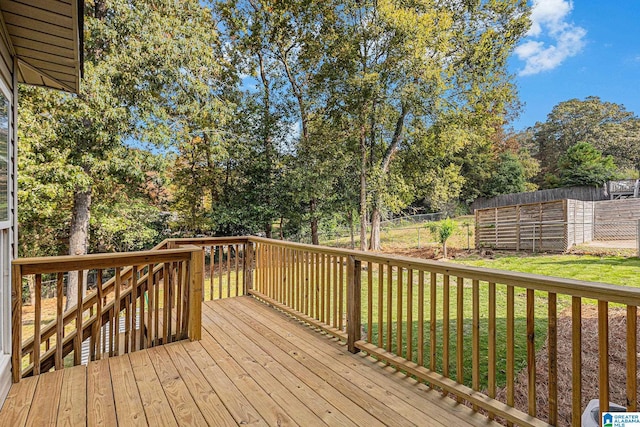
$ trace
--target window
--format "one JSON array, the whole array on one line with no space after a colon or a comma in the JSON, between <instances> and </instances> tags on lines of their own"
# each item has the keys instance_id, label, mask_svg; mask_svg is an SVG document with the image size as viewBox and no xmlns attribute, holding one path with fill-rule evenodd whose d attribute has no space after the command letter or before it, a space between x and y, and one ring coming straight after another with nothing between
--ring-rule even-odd
<instances>
[{"instance_id":1,"label":"window","mask_svg":"<svg viewBox=\"0 0 640 427\"><path fill-rule=\"evenodd\" d=\"M10 153L9 149L10 145L9 137L10 121L10 100L0 91L0 222L9 221L9 199L10 195L9 180L9 167Z\"/></svg>"}]
</instances>

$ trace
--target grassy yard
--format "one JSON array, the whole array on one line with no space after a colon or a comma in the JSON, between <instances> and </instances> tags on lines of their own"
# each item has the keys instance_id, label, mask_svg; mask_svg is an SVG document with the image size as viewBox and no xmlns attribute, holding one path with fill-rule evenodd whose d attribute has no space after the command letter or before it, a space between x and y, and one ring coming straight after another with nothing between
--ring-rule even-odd
<instances>
[{"instance_id":1,"label":"grassy yard","mask_svg":"<svg viewBox=\"0 0 640 427\"><path fill-rule=\"evenodd\" d=\"M417 273L414 273L412 292L412 354L407 356L407 309L408 305L407 272L403 275L404 291L402 297L402 316L397 313L397 273L394 272L391 295L392 319L391 337L386 332L388 290L385 277L383 285L383 316L382 343L385 348L390 337L391 350L397 354L397 335L400 328L402 335L402 356L417 362L419 348L418 343L418 282ZM496 380L499 387L506 383L506 303L507 295L506 286L496 285ZM462 351L464 356L463 371L465 384L471 386L472 382L472 285L470 281L465 281L462 287L462 328L464 339ZM515 364L517 372L526 365L526 290L516 287L514 312L515 322ZM488 359L488 317L489 295L488 284L479 284L479 305L480 381L481 387L487 387ZM456 362L458 351L457 343L458 317L457 313L458 289L457 283L452 277L450 281L449 312L449 377L455 379L457 375ZM443 372L444 362L443 358L444 342L444 289L442 276L439 276L435 284L436 290L435 306L436 344L436 372ZM430 311L431 303L429 275L426 275L424 290L424 339L423 356L424 366L431 367L431 330ZM537 349L541 347L546 337L547 319L546 298L536 296L535 305L535 340ZM378 281L377 270L374 266L374 273L372 279L372 296L373 316L371 342L377 345L379 336L378 321ZM364 330L367 329L368 314L367 307L367 287L365 274L362 297ZM559 303L559 310L564 309L564 303Z\"/></svg>"},{"instance_id":2,"label":"grassy yard","mask_svg":"<svg viewBox=\"0 0 640 427\"><path fill-rule=\"evenodd\" d=\"M462 264L511 271L541 274L558 277L589 281L602 282L626 286L640 287L640 258L629 258L617 256L563 255L499 254L493 259L482 258L477 255L451 260Z\"/></svg>"}]
</instances>

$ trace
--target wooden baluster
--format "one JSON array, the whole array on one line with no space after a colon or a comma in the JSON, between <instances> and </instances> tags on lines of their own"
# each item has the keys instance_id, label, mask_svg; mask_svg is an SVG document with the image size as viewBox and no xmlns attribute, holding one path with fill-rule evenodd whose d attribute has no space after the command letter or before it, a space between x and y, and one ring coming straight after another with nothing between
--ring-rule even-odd
<instances>
[{"instance_id":1,"label":"wooden baluster","mask_svg":"<svg viewBox=\"0 0 640 427\"><path fill-rule=\"evenodd\" d=\"M316 253L315 256L315 314L315 319L320 320L321 315L320 312L320 302L321 298L320 283L320 273L321 269L320 262L320 254Z\"/></svg>"},{"instance_id":2,"label":"wooden baluster","mask_svg":"<svg viewBox=\"0 0 640 427\"><path fill-rule=\"evenodd\" d=\"M346 269L346 264L342 256L339 259L339 287L338 304L339 308L338 329L343 330L343 316L346 312L346 307L344 304L344 289L346 285L345 281L344 272L345 267Z\"/></svg>"},{"instance_id":3,"label":"wooden baluster","mask_svg":"<svg viewBox=\"0 0 640 427\"><path fill-rule=\"evenodd\" d=\"M456 306L457 312L456 317L456 381L460 384L464 383L464 277L457 277L457 281L456 298L457 302ZM462 401L461 397L457 397L460 404Z\"/></svg>"},{"instance_id":4,"label":"wooden baluster","mask_svg":"<svg viewBox=\"0 0 640 427\"><path fill-rule=\"evenodd\" d=\"M196 252L191 252L191 257L188 264L189 276L189 283L187 287L189 295L187 299L189 307L188 310L188 338L192 341L201 339L202 333L202 309L201 294L203 291L202 287L204 271L204 254L201 250Z\"/></svg>"},{"instance_id":5,"label":"wooden baluster","mask_svg":"<svg viewBox=\"0 0 640 427\"><path fill-rule=\"evenodd\" d=\"M514 302L514 289L512 285L507 285L507 296L506 319L506 375L507 397L506 402L509 407L514 407L515 393L515 357L514 353L515 343L515 326L514 313L515 309ZM514 424L507 421L507 426L511 426Z\"/></svg>"},{"instance_id":6,"label":"wooden baluster","mask_svg":"<svg viewBox=\"0 0 640 427\"><path fill-rule=\"evenodd\" d=\"M332 290L331 276L333 257L329 254L326 259L327 265L326 269L327 277L326 295L325 296L326 301L325 305L326 311L325 315L327 324L331 324L331 288Z\"/></svg>"},{"instance_id":7,"label":"wooden baluster","mask_svg":"<svg viewBox=\"0 0 640 427\"><path fill-rule=\"evenodd\" d=\"M162 345L169 343L169 335L168 328L170 313L169 303L169 299L170 277L168 264L164 262L163 267L163 307L162 305L163 313L163 323L162 328L163 332L162 337Z\"/></svg>"},{"instance_id":8,"label":"wooden baluster","mask_svg":"<svg viewBox=\"0 0 640 427\"><path fill-rule=\"evenodd\" d=\"M367 264L367 342L372 343L372 335L373 327L372 329L373 317L373 288L372 284L373 280L373 264L370 260Z\"/></svg>"},{"instance_id":9,"label":"wooden baluster","mask_svg":"<svg viewBox=\"0 0 640 427\"><path fill-rule=\"evenodd\" d=\"M599 375L599 395L600 413L608 412L609 408L609 349L608 338L609 334L608 315L608 301L598 301L598 341Z\"/></svg>"},{"instance_id":10,"label":"wooden baluster","mask_svg":"<svg viewBox=\"0 0 640 427\"><path fill-rule=\"evenodd\" d=\"M309 311L308 315L313 318L317 314L314 310L315 306L316 295L317 279L316 270L317 272L316 266L317 254L311 253L309 254L310 272L309 307Z\"/></svg>"},{"instance_id":11,"label":"wooden baluster","mask_svg":"<svg viewBox=\"0 0 640 427\"><path fill-rule=\"evenodd\" d=\"M347 314L348 312L347 332L348 340L347 338L348 351L355 353L359 351L354 344L361 339L361 261L357 260L352 256L347 256L347 273L348 301Z\"/></svg>"},{"instance_id":12,"label":"wooden baluster","mask_svg":"<svg viewBox=\"0 0 640 427\"><path fill-rule=\"evenodd\" d=\"M154 265L152 264L148 264L147 287L148 308L147 313L147 319L146 342L146 347L150 347L154 345L153 341L154 313L155 308L154 305L155 282Z\"/></svg>"},{"instance_id":13,"label":"wooden baluster","mask_svg":"<svg viewBox=\"0 0 640 427\"><path fill-rule=\"evenodd\" d=\"M83 297L85 284L84 283L84 271L79 269L78 273L77 305L76 308L76 336L74 342L74 365L80 365L81 363L82 340L83 330Z\"/></svg>"},{"instance_id":14,"label":"wooden baluster","mask_svg":"<svg viewBox=\"0 0 640 427\"><path fill-rule=\"evenodd\" d=\"M223 299L223 268L224 250L222 245L218 245L220 246L217 246L218 250L218 285L218 293L219 299Z\"/></svg>"},{"instance_id":15,"label":"wooden baluster","mask_svg":"<svg viewBox=\"0 0 640 427\"><path fill-rule=\"evenodd\" d=\"M386 341L386 351L391 352L392 342L392 318L393 314L392 297L393 289L392 291L393 277L393 266L390 264L388 264L387 269L387 308Z\"/></svg>"},{"instance_id":16,"label":"wooden baluster","mask_svg":"<svg viewBox=\"0 0 640 427\"><path fill-rule=\"evenodd\" d=\"M227 276L226 281L227 279L227 298L230 298L231 294L231 245L227 245L226 248L226 256L227 256L226 260Z\"/></svg>"},{"instance_id":17,"label":"wooden baluster","mask_svg":"<svg viewBox=\"0 0 640 427\"><path fill-rule=\"evenodd\" d=\"M418 324L417 359L417 363L420 367L424 366L424 300L425 296L424 291L424 271L418 269Z\"/></svg>"},{"instance_id":18,"label":"wooden baluster","mask_svg":"<svg viewBox=\"0 0 640 427\"><path fill-rule=\"evenodd\" d=\"M137 341L138 319L139 316L138 303L139 294L138 289L138 270L137 266L132 266L132 275L131 282L132 286L131 293L131 331L130 335L131 345L131 352L135 352L137 349Z\"/></svg>"},{"instance_id":19,"label":"wooden baluster","mask_svg":"<svg viewBox=\"0 0 640 427\"><path fill-rule=\"evenodd\" d=\"M404 269L398 265L397 269L396 310L396 314L397 318L396 323L396 354L402 357L403 327L403 281Z\"/></svg>"},{"instance_id":20,"label":"wooden baluster","mask_svg":"<svg viewBox=\"0 0 640 427\"><path fill-rule=\"evenodd\" d=\"M209 274L210 281L209 286L209 300L214 300L214 293L215 263L215 247L213 244L211 247L210 245Z\"/></svg>"},{"instance_id":21,"label":"wooden baluster","mask_svg":"<svg viewBox=\"0 0 640 427\"><path fill-rule=\"evenodd\" d=\"M526 294L526 303L527 317L526 321L527 337L527 352L528 402L528 414L534 417L536 416L536 386L535 351L535 307L534 290L530 289L527 289Z\"/></svg>"},{"instance_id":22,"label":"wooden baluster","mask_svg":"<svg viewBox=\"0 0 640 427\"><path fill-rule=\"evenodd\" d=\"M103 269L98 269L96 273L97 274L96 281L96 321L94 324L93 334L96 347L92 348L93 355L93 360L97 360L101 359L101 343L103 339L101 332L102 332L103 298L104 298L103 291Z\"/></svg>"},{"instance_id":23,"label":"wooden baluster","mask_svg":"<svg viewBox=\"0 0 640 427\"><path fill-rule=\"evenodd\" d=\"M240 245L236 244L232 247L234 247L234 251L235 273L235 283L236 291L235 296L239 296L240 294L240 290L239 285L240 283L239 278L240 274L239 269L239 246Z\"/></svg>"},{"instance_id":24,"label":"wooden baluster","mask_svg":"<svg viewBox=\"0 0 640 427\"><path fill-rule=\"evenodd\" d=\"M310 314L309 305L309 301L310 303L309 296L311 287L310 280L310 261L312 254L308 252L305 252L304 265L305 263L305 292L304 299L305 297L304 309L304 313L308 315Z\"/></svg>"},{"instance_id":25,"label":"wooden baluster","mask_svg":"<svg viewBox=\"0 0 640 427\"><path fill-rule=\"evenodd\" d=\"M437 296L437 274L432 272L430 274L430 370L436 373L436 355L437 357L436 348L436 318L437 308L436 304Z\"/></svg>"},{"instance_id":26,"label":"wooden baluster","mask_svg":"<svg viewBox=\"0 0 640 427\"><path fill-rule=\"evenodd\" d=\"M450 311L450 275L444 275L443 280L443 374L445 377L449 377L449 343L450 335L449 331Z\"/></svg>"},{"instance_id":27,"label":"wooden baluster","mask_svg":"<svg viewBox=\"0 0 640 427\"><path fill-rule=\"evenodd\" d=\"M413 342L412 344L413 336L413 273L413 269L408 269L407 278L407 311L406 330L407 350L406 355L406 359L413 362Z\"/></svg>"},{"instance_id":28,"label":"wooden baluster","mask_svg":"<svg viewBox=\"0 0 640 427\"><path fill-rule=\"evenodd\" d=\"M479 372L480 368L480 348L479 337L480 333L479 310L479 280L472 280L472 386L473 390L477 391L479 390L480 374ZM478 410L477 404L473 406L474 411Z\"/></svg>"},{"instance_id":29,"label":"wooden baluster","mask_svg":"<svg viewBox=\"0 0 640 427\"><path fill-rule=\"evenodd\" d=\"M383 332L384 322L383 300L384 296L383 294L384 288L384 264L378 263L378 302L377 316L378 326L378 342L377 346L382 349L383 345L383 340L384 336Z\"/></svg>"},{"instance_id":30,"label":"wooden baluster","mask_svg":"<svg viewBox=\"0 0 640 427\"><path fill-rule=\"evenodd\" d=\"M60 272L57 274L56 287L57 298L56 299L56 344L55 365L55 369L58 370L63 369L63 352L64 330L63 308L64 292L63 288L64 278L64 274Z\"/></svg>"},{"instance_id":31,"label":"wooden baluster","mask_svg":"<svg viewBox=\"0 0 640 427\"><path fill-rule=\"evenodd\" d=\"M548 346L548 371L549 376L548 380L549 406L549 423L553 425L557 425L558 413L557 364L557 297L555 293L549 293L548 298L548 332L547 336Z\"/></svg>"},{"instance_id":32,"label":"wooden baluster","mask_svg":"<svg viewBox=\"0 0 640 427\"><path fill-rule=\"evenodd\" d=\"M333 310L333 322L332 324L334 328L337 328L338 306L338 267L339 257L335 256L333 259L333 300L332 304Z\"/></svg>"},{"instance_id":33,"label":"wooden baluster","mask_svg":"<svg viewBox=\"0 0 640 427\"><path fill-rule=\"evenodd\" d=\"M35 281L34 291L35 295L34 319L33 346L33 361L34 365L33 370L34 375L39 375L40 371L41 329L42 313L42 279L41 274L35 274Z\"/></svg>"},{"instance_id":34,"label":"wooden baluster","mask_svg":"<svg viewBox=\"0 0 640 427\"><path fill-rule=\"evenodd\" d=\"M626 406L628 412L637 412L637 365L637 306L627 306L627 362L627 377L626 381L627 399Z\"/></svg>"},{"instance_id":35,"label":"wooden baluster","mask_svg":"<svg viewBox=\"0 0 640 427\"><path fill-rule=\"evenodd\" d=\"M492 398L496 398L496 287L495 283L489 282L489 295L488 300L489 308L488 331L488 396ZM495 416L491 413L489 413L489 417L492 421Z\"/></svg>"},{"instance_id":36,"label":"wooden baluster","mask_svg":"<svg viewBox=\"0 0 640 427\"><path fill-rule=\"evenodd\" d=\"M320 268L321 272L320 275L321 279L320 290L320 321L324 323L325 321L325 298L326 276L325 274L326 270L325 254L320 254Z\"/></svg>"},{"instance_id":37,"label":"wooden baluster","mask_svg":"<svg viewBox=\"0 0 640 427\"><path fill-rule=\"evenodd\" d=\"M161 315L160 310L161 303L160 292L160 280L164 281L164 268L159 268L155 279L154 286L154 332L154 341L153 346L159 345L161 336L160 319Z\"/></svg>"},{"instance_id":38,"label":"wooden baluster","mask_svg":"<svg viewBox=\"0 0 640 427\"><path fill-rule=\"evenodd\" d=\"M581 383L582 358L581 343L581 322L582 318L581 311L581 297L572 297L572 303L571 307L572 315L572 427L581 427L582 402Z\"/></svg>"},{"instance_id":39,"label":"wooden baluster","mask_svg":"<svg viewBox=\"0 0 640 427\"><path fill-rule=\"evenodd\" d=\"M168 270L168 276L169 278L167 282L168 283L167 292L168 299L167 312L168 312L167 319L167 332L168 342L173 342L173 312L175 292L176 281L174 268L174 264L170 262Z\"/></svg>"},{"instance_id":40,"label":"wooden baluster","mask_svg":"<svg viewBox=\"0 0 640 427\"><path fill-rule=\"evenodd\" d=\"M177 272L176 277L177 286L176 299L176 334L178 339L183 339L183 332L185 331L182 326L183 326L183 312L184 290L185 284L184 286L183 277L182 262L177 262L176 265Z\"/></svg>"},{"instance_id":41,"label":"wooden baluster","mask_svg":"<svg viewBox=\"0 0 640 427\"><path fill-rule=\"evenodd\" d=\"M115 278L114 303L113 330L113 334L110 339L113 346L113 356L117 356L120 354L119 343L120 325L121 295L122 278L121 280L121 267L116 267L115 272Z\"/></svg>"}]
</instances>

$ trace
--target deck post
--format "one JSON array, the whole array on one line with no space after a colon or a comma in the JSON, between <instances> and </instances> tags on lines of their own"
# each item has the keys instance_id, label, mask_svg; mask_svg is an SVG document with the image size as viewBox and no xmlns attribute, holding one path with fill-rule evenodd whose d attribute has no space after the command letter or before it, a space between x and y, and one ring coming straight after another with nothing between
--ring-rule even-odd
<instances>
[{"instance_id":1,"label":"deck post","mask_svg":"<svg viewBox=\"0 0 640 427\"><path fill-rule=\"evenodd\" d=\"M203 274L204 264L204 251L201 247L199 250L195 250L191 253L189 287L189 304L188 327L188 336L191 341L200 340L201 336L202 310L202 300L203 282L204 278Z\"/></svg>"},{"instance_id":2,"label":"deck post","mask_svg":"<svg viewBox=\"0 0 640 427\"><path fill-rule=\"evenodd\" d=\"M245 253L243 258L244 264L244 269L243 280L244 290L243 294L248 296L249 291L253 289L253 269L254 249L254 245L252 241L248 241L245 245Z\"/></svg>"},{"instance_id":3,"label":"deck post","mask_svg":"<svg viewBox=\"0 0 640 427\"><path fill-rule=\"evenodd\" d=\"M12 327L11 331L12 341L12 382L17 383L21 380L22 360L22 271L20 265L12 265L12 289L11 293L12 303Z\"/></svg>"},{"instance_id":4,"label":"deck post","mask_svg":"<svg viewBox=\"0 0 640 427\"><path fill-rule=\"evenodd\" d=\"M355 260L354 256L347 256L347 339L348 351L352 353L356 353L360 351L355 347L355 343L361 339L361 261Z\"/></svg>"}]
</instances>

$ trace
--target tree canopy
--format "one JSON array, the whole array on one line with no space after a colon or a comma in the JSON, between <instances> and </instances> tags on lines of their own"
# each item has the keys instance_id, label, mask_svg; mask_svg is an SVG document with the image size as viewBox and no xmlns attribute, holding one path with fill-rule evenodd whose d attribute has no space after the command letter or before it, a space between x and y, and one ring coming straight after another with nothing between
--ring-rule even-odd
<instances>
[{"instance_id":1,"label":"tree canopy","mask_svg":"<svg viewBox=\"0 0 640 427\"><path fill-rule=\"evenodd\" d=\"M620 169L637 169L640 159L638 118L623 107L593 97L559 103L544 122L518 134L509 130L509 122L520 106L506 60L529 27L529 8L524 0L461 2L376 0L311 2L298 0L170 1L95 0L87 2L85 79L79 96L21 87L20 162L20 246L22 255L132 250L149 247L166 235L253 234L318 242L320 233L341 226L351 230L353 245L359 227L361 249L380 249L380 221L409 210L452 211L476 198L533 189L538 185L567 185L580 182L597 183L611 175L614 162Z\"/></svg>"}]
</instances>

